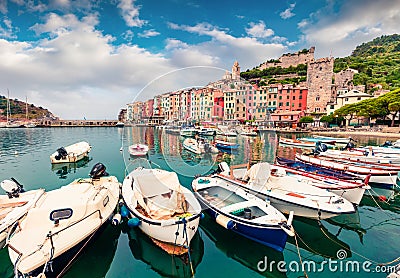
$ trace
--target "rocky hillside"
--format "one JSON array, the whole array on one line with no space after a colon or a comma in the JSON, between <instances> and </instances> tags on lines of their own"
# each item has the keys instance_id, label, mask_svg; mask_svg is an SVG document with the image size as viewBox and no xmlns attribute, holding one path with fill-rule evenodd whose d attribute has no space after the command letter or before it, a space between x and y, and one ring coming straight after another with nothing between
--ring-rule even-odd
<instances>
[{"instance_id":1,"label":"rocky hillside","mask_svg":"<svg viewBox=\"0 0 400 278\"><path fill-rule=\"evenodd\" d=\"M11 117L13 119L20 120L24 120L26 117L26 103L17 99L10 99ZM28 117L30 120L33 119L37 119L42 118L45 116L54 116L51 112L46 109L41 107L37 107L32 104L28 104ZM7 111L7 98L4 96L0 96L0 117L1 121L6 119Z\"/></svg>"}]
</instances>

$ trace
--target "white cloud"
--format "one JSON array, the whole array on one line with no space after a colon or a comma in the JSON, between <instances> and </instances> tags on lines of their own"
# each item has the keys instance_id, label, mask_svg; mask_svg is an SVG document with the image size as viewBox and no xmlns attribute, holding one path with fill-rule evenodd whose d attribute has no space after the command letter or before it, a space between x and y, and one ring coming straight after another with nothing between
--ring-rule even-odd
<instances>
[{"instance_id":1,"label":"white cloud","mask_svg":"<svg viewBox=\"0 0 400 278\"><path fill-rule=\"evenodd\" d=\"M122 34L122 36L125 40L130 42L131 41L132 41L134 37L134 33L130 30L128 30Z\"/></svg>"},{"instance_id":2,"label":"white cloud","mask_svg":"<svg viewBox=\"0 0 400 278\"><path fill-rule=\"evenodd\" d=\"M250 27L245 29L248 35L252 36L250 37L260 38L264 38L272 36L274 33L275 32L271 29L267 29L265 24L264 22L260 20L258 23L251 22L249 23Z\"/></svg>"},{"instance_id":3,"label":"white cloud","mask_svg":"<svg viewBox=\"0 0 400 278\"><path fill-rule=\"evenodd\" d=\"M151 30L146 30L141 33L138 34L139 37L149 38L152 37L160 35L161 34L153 29L149 29Z\"/></svg>"},{"instance_id":4,"label":"white cloud","mask_svg":"<svg viewBox=\"0 0 400 278\"><path fill-rule=\"evenodd\" d=\"M34 43L0 40L0 82L4 88L0 87L0 93L9 88L13 98L24 99L27 93L30 102L47 108L60 117L69 119L82 118L82 112L89 119L116 119L119 109L135 99L137 92L148 82L157 76L176 68L170 61L159 54L153 54L137 46L124 45L116 47L112 45L114 38L108 35L104 35L93 28L96 20L85 18L80 21L74 16L69 15L61 16L52 13L44 23L35 25L35 29L38 33L47 32L54 36Z\"/></svg>"},{"instance_id":5,"label":"white cloud","mask_svg":"<svg viewBox=\"0 0 400 278\"><path fill-rule=\"evenodd\" d=\"M12 26L12 22L8 18L4 18L2 23L1 21L0 24L0 38L16 38L15 32L18 30Z\"/></svg>"},{"instance_id":6,"label":"white cloud","mask_svg":"<svg viewBox=\"0 0 400 278\"><path fill-rule=\"evenodd\" d=\"M329 2L325 8L314 13L307 19L303 20L306 24L297 25L304 34L303 38L307 44L316 46L316 51L321 56L327 56L331 53L336 57L349 55L356 46L362 43L384 34L400 33L400 2L396 0L383 0L379 1L371 0L355 0L351 1L345 1L336 13Z\"/></svg>"},{"instance_id":7,"label":"white cloud","mask_svg":"<svg viewBox=\"0 0 400 278\"><path fill-rule=\"evenodd\" d=\"M204 36L208 36L212 40L197 44L190 45L183 50L179 49L174 52L179 54L180 50L182 55L188 55L188 48L193 52L189 53L197 57L199 53L204 54L204 59L198 58L198 63L207 62L218 62L218 66L226 68L230 68L234 61L238 60L242 68L242 69L251 68L270 58L280 56L286 49L285 45L278 43L263 43L252 37L235 37L229 34L228 35L228 30L223 30L217 27L207 23L200 23L194 26L182 25L178 25L174 23L169 23L168 26L175 30L180 30ZM209 57L216 57L213 59L209 59Z\"/></svg>"},{"instance_id":8,"label":"white cloud","mask_svg":"<svg viewBox=\"0 0 400 278\"><path fill-rule=\"evenodd\" d=\"M165 49L169 50L172 49L183 48L187 48L189 45L179 40L173 38L169 38L167 39L166 40L166 44Z\"/></svg>"},{"instance_id":9,"label":"white cloud","mask_svg":"<svg viewBox=\"0 0 400 278\"><path fill-rule=\"evenodd\" d=\"M117 7L121 9L122 16L126 23L128 27L142 27L145 23L146 25L146 21L144 20L139 19L139 9L141 8L134 5L134 0L120 0L120 1Z\"/></svg>"},{"instance_id":10,"label":"white cloud","mask_svg":"<svg viewBox=\"0 0 400 278\"><path fill-rule=\"evenodd\" d=\"M295 9L296 3L291 3L293 4L290 4L288 8L284 11L280 13L280 17L283 19L287 19L292 17L296 15L293 12L294 7Z\"/></svg>"}]
</instances>

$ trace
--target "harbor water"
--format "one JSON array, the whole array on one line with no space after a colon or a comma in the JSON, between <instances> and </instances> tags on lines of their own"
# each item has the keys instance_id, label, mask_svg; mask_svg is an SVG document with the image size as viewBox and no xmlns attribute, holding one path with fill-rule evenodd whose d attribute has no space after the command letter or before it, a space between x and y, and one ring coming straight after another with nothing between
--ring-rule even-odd
<instances>
[{"instance_id":1,"label":"harbor water","mask_svg":"<svg viewBox=\"0 0 400 278\"><path fill-rule=\"evenodd\" d=\"M392 261L400 256L400 197L396 196L391 200L387 201L365 196L355 214L319 221L295 217L293 224L298 237L289 239L282 253L249 240L223 228L206 217L202 219L199 230L192 242L190 258L171 256L153 244L151 240L136 228L130 229L124 224L116 227L109 225L89 244L67 272L66 277L250 277L302 277L306 274L310 277L386 277L389 267L395 265ZM293 159L296 149L278 146L278 135L273 132L263 132L257 137L239 136L233 139L240 145L238 151L232 154L224 153L200 156L188 152L181 147L183 139L178 135L168 134L165 130L151 127L61 127L57 128L38 128L0 129L0 180L14 178L24 185L25 190L41 188L52 190L68 184L78 178L87 177L92 167L99 161L107 167L108 174L116 176L122 182L128 172L146 162L131 159L128 153L128 146L134 143L145 143L151 148L148 157L153 167L177 172L181 183L188 188L195 175L204 175L216 169L218 163L224 161L230 164L242 164L251 160L273 162L277 155ZM49 157L56 149L80 141L88 141L92 147L88 159L72 164L51 165ZM13 266L8 257L7 247L0 250L0 277L14 277ZM381 145L387 138L352 136L360 144ZM306 134L286 134L285 137L295 138Z\"/></svg>"}]
</instances>

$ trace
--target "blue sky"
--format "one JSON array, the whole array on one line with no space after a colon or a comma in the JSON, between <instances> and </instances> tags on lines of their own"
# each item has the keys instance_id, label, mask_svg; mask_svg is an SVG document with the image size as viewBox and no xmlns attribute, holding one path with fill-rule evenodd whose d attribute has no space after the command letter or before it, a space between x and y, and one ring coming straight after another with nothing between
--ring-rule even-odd
<instances>
[{"instance_id":1,"label":"blue sky","mask_svg":"<svg viewBox=\"0 0 400 278\"><path fill-rule=\"evenodd\" d=\"M0 94L5 95L8 89L12 98L24 99L28 96L28 102L47 108L62 119L115 119L120 109L133 100L145 100L157 94L192 86L206 85L209 81L218 80L236 59L243 70L256 66L268 59L277 58L282 54L316 46L316 58L329 56L340 57L350 55L355 46L384 34L400 33L400 0L354 0L240 1L185 1L175 0L153 1L113 0L109 1L73 0L40 1L36 0L0 0Z\"/></svg>"}]
</instances>

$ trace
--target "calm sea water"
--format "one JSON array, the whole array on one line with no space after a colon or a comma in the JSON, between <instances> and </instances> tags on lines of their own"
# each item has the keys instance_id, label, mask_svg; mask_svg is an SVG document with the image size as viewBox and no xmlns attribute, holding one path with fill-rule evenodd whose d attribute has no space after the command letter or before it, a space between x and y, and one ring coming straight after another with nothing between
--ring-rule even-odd
<instances>
[{"instance_id":1,"label":"calm sea water","mask_svg":"<svg viewBox=\"0 0 400 278\"><path fill-rule=\"evenodd\" d=\"M192 242L191 265L186 258L168 256L137 229L128 229L124 224L117 227L109 225L99 237L89 245L67 273L68 277L191 277L193 268L196 277L299 277L304 275L303 271L297 269L300 264L299 252L309 277L385 277L386 273L377 273L376 264L392 261L400 255L400 199L396 198L388 203L368 198L364 198L356 214L345 217L338 217L320 222L299 218L295 219L294 226L298 234L297 241L293 238L289 240L284 251L280 253L230 232L214 223L207 217L203 219L198 233ZM15 178L27 189L43 188L51 190L67 184L77 178L87 177L93 165L100 161L106 165L108 174L115 175L122 182L126 173L139 165L138 161L130 161L127 148L130 144L144 142L150 146L149 158L153 166L177 172L183 185L189 187L194 176L204 174L215 168L218 162L225 161L235 164L245 163L250 159L272 162L277 154L286 157L293 157L297 149L277 147L278 136L274 133L263 133L261 137L253 138L241 137L235 138L241 147L236 154L221 154L205 157L199 157L183 150L181 138L153 128L128 127L122 128L76 128L0 129L0 180ZM92 146L89 160L75 164L51 166L49 156L58 148L83 140L88 141ZM13 268L6 247L0 251L0 277L13 277ZM364 144L382 144L386 138L361 137L352 136ZM280 272L285 263L287 272Z\"/></svg>"}]
</instances>

